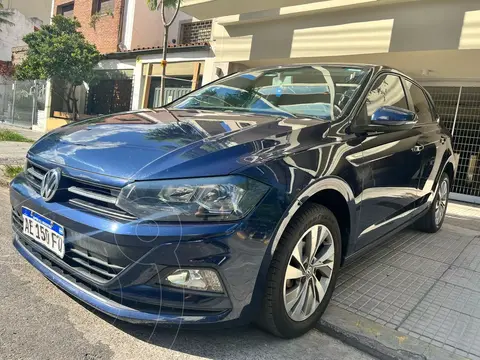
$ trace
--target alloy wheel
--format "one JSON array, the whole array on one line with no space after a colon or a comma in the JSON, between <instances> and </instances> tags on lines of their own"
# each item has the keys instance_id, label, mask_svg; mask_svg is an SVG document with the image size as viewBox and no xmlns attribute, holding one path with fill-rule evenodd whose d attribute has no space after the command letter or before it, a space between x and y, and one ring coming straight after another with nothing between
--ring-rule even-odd
<instances>
[{"instance_id":1,"label":"alloy wheel","mask_svg":"<svg viewBox=\"0 0 480 360\"><path fill-rule=\"evenodd\" d=\"M441 183L439 189L437 200L435 204L435 224L438 226L441 222L445 214L447 205L448 197L448 182L445 178Z\"/></svg>"},{"instance_id":2,"label":"alloy wheel","mask_svg":"<svg viewBox=\"0 0 480 360\"><path fill-rule=\"evenodd\" d=\"M301 321L305 320L311 316L322 302L333 274L335 251L334 243L332 235L329 229L323 225L314 225L305 232L295 246L289 260L285 275L283 296L285 308L288 315L293 321Z\"/></svg>"}]
</instances>

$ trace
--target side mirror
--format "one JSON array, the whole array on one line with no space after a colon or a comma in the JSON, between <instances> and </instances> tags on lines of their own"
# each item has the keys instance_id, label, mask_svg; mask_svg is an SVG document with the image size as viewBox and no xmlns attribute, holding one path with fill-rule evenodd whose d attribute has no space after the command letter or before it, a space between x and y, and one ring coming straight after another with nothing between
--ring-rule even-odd
<instances>
[{"instance_id":1,"label":"side mirror","mask_svg":"<svg viewBox=\"0 0 480 360\"><path fill-rule=\"evenodd\" d=\"M390 106L384 106L377 109L373 114L371 118L371 124L376 126L387 127L396 127L409 128L413 127L416 123L418 119L416 113L411 111L396 107Z\"/></svg>"}]
</instances>

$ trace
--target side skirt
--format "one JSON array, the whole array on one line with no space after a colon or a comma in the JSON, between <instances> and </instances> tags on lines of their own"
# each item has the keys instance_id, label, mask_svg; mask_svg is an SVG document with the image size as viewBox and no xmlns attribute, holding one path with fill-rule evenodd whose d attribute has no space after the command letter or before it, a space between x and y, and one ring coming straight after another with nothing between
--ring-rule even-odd
<instances>
[{"instance_id":1,"label":"side skirt","mask_svg":"<svg viewBox=\"0 0 480 360\"><path fill-rule=\"evenodd\" d=\"M356 259L364 255L385 242L398 232L415 223L415 221L422 217L429 209L431 207L427 207L420 212L411 219L405 222L376 240L350 255L345 258L342 264L344 266L350 263Z\"/></svg>"}]
</instances>

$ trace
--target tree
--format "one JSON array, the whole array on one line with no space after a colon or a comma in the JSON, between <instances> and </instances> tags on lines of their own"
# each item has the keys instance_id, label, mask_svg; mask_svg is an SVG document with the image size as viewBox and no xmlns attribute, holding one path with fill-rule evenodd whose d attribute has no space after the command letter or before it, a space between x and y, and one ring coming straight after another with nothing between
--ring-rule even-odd
<instances>
[{"instance_id":1,"label":"tree","mask_svg":"<svg viewBox=\"0 0 480 360\"><path fill-rule=\"evenodd\" d=\"M147 4L152 11L160 10L161 14L162 21L164 28L163 48L162 63L162 72L160 93L161 105L162 106L164 105L165 81L167 62L166 58L167 56L168 40L168 36L169 28L177 17L181 3L181 0L147 0ZM175 10L170 20L168 22L165 16L165 11L167 7Z\"/></svg>"},{"instance_id":2,"label":"tree","mask_svg":"<svg viewBox=\"0 0 480 360\"><path fill-rule=\"evenodd\" d=\"M60 92L53 89L67 104L68 112L73 114L73 119L76 120L78 116L78 106L76 96L76 88L85 82L90 83L94 78L94 66L100 61L101 56L95 46L87 42L83 34L77 31L81 24L76 20L57 15L53 17L51 25L42 25L40 30L26 35L23 40L28 46L27 56L15 69L15 77L20 80L29 80L38 79L59 81L66 84L66 90Z\"/></svg>"}]
</instances>

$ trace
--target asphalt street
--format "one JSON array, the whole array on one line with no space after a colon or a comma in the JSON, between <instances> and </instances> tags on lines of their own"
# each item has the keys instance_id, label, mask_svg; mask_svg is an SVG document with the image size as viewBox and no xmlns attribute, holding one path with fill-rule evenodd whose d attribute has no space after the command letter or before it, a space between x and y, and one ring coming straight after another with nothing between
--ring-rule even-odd
<instances>
[{"instance_id":1,"label":"asphalt street","mask_svg":"<svg viewBox=\"0 0 480 360\"><path fill-rule=\"evenodd\" d=\"M7 189L0 187L0 359L187 359L303 359L320 359L365 360L371 357L341 342L315 330L300 338L292 340L283 340L275 338L253 327L248 327L218 331L188 331L180 329L162 329L144 326L127 324L93 312L74 300L51 283L17 254L11 243L12 232L10 228L10 209Z\"/></svg>"}]
</instances>

